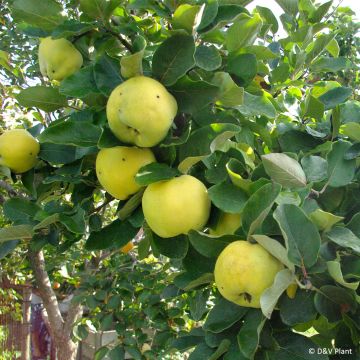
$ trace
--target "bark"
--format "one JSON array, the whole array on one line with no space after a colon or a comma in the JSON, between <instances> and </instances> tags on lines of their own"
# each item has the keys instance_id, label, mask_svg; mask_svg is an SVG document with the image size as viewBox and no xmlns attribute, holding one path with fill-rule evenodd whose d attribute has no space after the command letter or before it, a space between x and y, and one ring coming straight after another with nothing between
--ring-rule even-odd
<instances>
[{"instance_id":1,"label":"bark","mask_svg":"<svg viewBox=\"0 0 360 360\"><path fill-rule=\"evenodd\" d=\"M38 287L39 292L43 301L47 316L45 320L49 327L50 333L55 345L58 360L75 360L77 354L78 344L73 342L71 338L71 334L72 328L75 323L82 315L82 305L75 303L71 303L66 319L63 318L59 308L59 304L50 282L45 266L44 256L42 251L33 251L29 249L28 253Z\"/></svg>"}]
</instances>

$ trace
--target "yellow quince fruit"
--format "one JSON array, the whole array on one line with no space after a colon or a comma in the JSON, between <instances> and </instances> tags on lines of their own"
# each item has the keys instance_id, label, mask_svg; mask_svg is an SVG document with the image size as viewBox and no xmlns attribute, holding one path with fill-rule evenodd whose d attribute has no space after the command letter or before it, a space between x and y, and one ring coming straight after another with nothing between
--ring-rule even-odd
<instances>
[{"instance_id":1,"label":"yellow quince fruit","mask_svg":"<svg viewBox=\"0 0 360 360\"><path fill-rule=\"evenodd\" d=\"M124 142L142 147L151 147L157 145L166 135L172 124L177 112L177 103L175 99L160 82L148 77L138 76L129 79L115 88L108 99L106 111L110 128L116 137Z\"/></svg>"},{"instance_id":2,"label":"yellow quince fruit","mask_svg":"<svg viewBox=\"0 0 360 360\"><path fill-rule=\"evenodd\" d=\"M142 201L142 205L145 219L150 228L159 236L165 238L173 237L182 234L186 234L191 230L201 230L207 222L209 217L211 204L205 185L195 177L188 175L183 175L172 179L157 182L149 185L145 190Z\"/></svg>"},{"instance_id":3,"label":"yellow quince fruit","mask_svg":"<svg viewBox=\"0 0 360 360\"><path fill-rule=\"evenodd\" d=\"M83 63L83 59L81 54L69 40L63 38L57 39L53 39L50 37L46 37L41 40L39 47L38 56L41 74L47 77L51 80L56 80L61 81L65 78L71 75L80 69Z\"/></svg>"},{"instance_id":4,"label":"yellow quince fruit","mask_svg":"<svg viewBox=\"0 0 360 360\"><path fill-rule=\"evenodd\" d=\"M135 182L135 176L141 167L156 161L154 156L150 149L142 149L134 147L117 146L115 147L102 149L98 154L96 160L96 172L98 180L104 189L110 194L117 199L123 200L135 193L142 187Z\"/></svg>"},{"instance_id":5,"label":"yellow quince fruit","mask_svg":"<svg viewBox=\"0 0 360 360\"><path fill-rule=\"evenodd\" d=\"M16 173L23 173L29 170L35 166L37 160L37 156L40 150L40 146L36 139L27 131L24 129L12 129L4 132L0 137L0 164L9 168Z\"/></svg>"},{"instance_id":6,"label":"yellow quince fruit","mask_svg":"<svg viewBox=\"0 0 360 360\"><path fill-rule=\"evenodd\" d=\"M260 298L265 289L271 286L277 273L283 269L283 265L259 244L252 244L247 241L238 240L231 243L223 250L216 261L214 274L215 278L215 282L219 291L224 298L232 302L245 307L260 308Z\"/></svg>"}]
</instances>

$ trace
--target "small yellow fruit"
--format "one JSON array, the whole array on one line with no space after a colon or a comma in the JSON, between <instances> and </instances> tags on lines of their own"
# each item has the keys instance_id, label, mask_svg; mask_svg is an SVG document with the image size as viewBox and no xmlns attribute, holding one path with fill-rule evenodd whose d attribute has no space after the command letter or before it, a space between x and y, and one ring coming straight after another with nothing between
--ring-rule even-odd
<instances>
[{"instance_id":1,"label":"small yellow fruit","mask_svg":"<svg viewBox=\"0 0 360 360\"><path fill-rule=\"evenodd\" d=\"M131 241L129 242L124 246L120 249L121 252L125 254L126 254L134 248L134 246L132 242Z\"/></svg>"},{"instance_id":2,"label":"small yellow fruit","mask_svg":"<svg viewBox=\"0 0 360 360\"><path fill-rule=\"evenodd\" d=\"M16 173L22 173L27 171L34 167L36 163L37 156L40 150L40 145L32 135L27 131L23 129L12 129L4 132L0 137L0 164L9 168Z\"/></svg>"},{"instance_id":3,"label":"small yellow fruit","mask_svg":"<svg viewBox=\"0 0 360 360\"><path fill-rule=\"evenodd\" d=\"M138 76L129 79L115 88L109 97L106 110L110 128L116 137L122 141L142 147L151 147L157 145L166 135L177 113L177 104L175 99L166 89L161 83L148 77Z\"/></svg>"},{"instance_id":4,"label":"small yellow fruit","mask_svg":"<svg viewBox=\"0 0 360 360\"><path fill-rule=\"evenodd\" d=\"M225 213L221 213L218 222L215 227L214 229L210 229L210 234L216 236L230 235L234 234L237 229L241 226L241 215L239 214Z\"/></svg>"},{"instance_id":5,"label":"small yellow fruit","mask_svg":"<svg viewBox=\"0 0 360 360\"><path fill-rule=\"evenodd\" d=\"M150 228L158 235L164 238L168 238L187 233L191 230L201 230L205 225L209 217L211 204L205 185L195 177L188 175L184 175L171 179L150 184L145 191L142 200L142 205L145 219Z\"/></svg>"},{"instance_id":6,"label":"small yellow fruit","mask_svg":"<svg viewBox=\"0 0 360 360\"><path fill-rule=\"evenodd\" d=\"M97 156L96 163L96 172L99 182L106 191L117 199L123 200L127 198L138 191L141 187L135 181L135 176L140 168L148 164L156 161L156 160L151 150L132 147L116 146L116 147L101 149Z\"/></svg>"},{"instance_id":7,"label":"small yellow fruit","mask_svg":"<svg viewBox=\"0 0 360 360\"><path fill-rule=\"evenodd\" d=\"M294 284L291 284L287 287L286 292L287 295L290 299L294 299L295 298L298 286L295 282Z\"/></svg>"},{"instance_id":8,"label":"small yellow fruit","mask_svg":"<svg viewBox=\"0 0 360 360\"><path fill-rule=\"evenodd\" d=\"M40 70L43 76L47 76L51 80L56 80L60 81L76 72L81 68L83 61L82 55L74 46L71 42L63 38L57 39L52 39L51 37L43 38L40 43L38 55L39 60Z\"/></svg>"},{"instance_id":9,"label":"small yellow fruit","mask_svg":"<svg viewBox=\"0 0 360 360\"><path fill-rule=\"evenodd\" d=\"M246 241L239 240L231 243L221 252L216 262L214 274L215 278L215 282L219 291L225 299L242 306L247 307L260 308L260 298L265 289L271 286L277 273L283 268L282 264L262 247L258 244L252 244Z\"/></svg>"}]
</instances>

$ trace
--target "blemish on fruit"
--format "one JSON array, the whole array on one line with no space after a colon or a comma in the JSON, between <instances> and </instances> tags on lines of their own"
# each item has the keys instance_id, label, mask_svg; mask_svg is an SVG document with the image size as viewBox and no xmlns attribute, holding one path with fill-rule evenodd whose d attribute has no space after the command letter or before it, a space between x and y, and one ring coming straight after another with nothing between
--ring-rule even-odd
<instances>
[{"instance_id":1,"label":"blemish on fruit","mask_svg":"<svg viewBox=\"0 0 360 360\"><path fill-rule=\"evenodd\" d=\"M160 98L160 96L158 95L155 97Z\"/></svg>"},{"instance_id":2,"label":"blemish on fruit","mask_svg":"<svg viewBox=\"0 0 360 360\"><path fill-rule=\"evenodd\" d=\"M126 161L125 158L122 158L122 161Z\"/></svg>"}]
</instances>

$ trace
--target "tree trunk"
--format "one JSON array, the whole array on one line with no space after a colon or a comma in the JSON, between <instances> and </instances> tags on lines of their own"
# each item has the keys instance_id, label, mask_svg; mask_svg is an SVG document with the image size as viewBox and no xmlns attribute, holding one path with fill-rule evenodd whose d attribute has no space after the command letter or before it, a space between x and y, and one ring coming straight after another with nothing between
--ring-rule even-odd
<instances>
[{"instance_id":1,"label":"tree trunk","mask_svg":"<svg viewBox=\"0 0 360 360\"><path fill-rule=\"evenodd\" d=\"M57 360L76 360L78 348L78 343L74 343L71 339L70 337L63 337L59 339L53 339L55 340L55 344L57 356Z\"/></svg>"}]
</instances>

